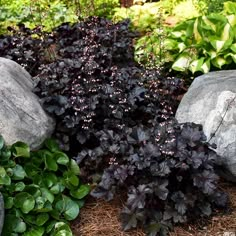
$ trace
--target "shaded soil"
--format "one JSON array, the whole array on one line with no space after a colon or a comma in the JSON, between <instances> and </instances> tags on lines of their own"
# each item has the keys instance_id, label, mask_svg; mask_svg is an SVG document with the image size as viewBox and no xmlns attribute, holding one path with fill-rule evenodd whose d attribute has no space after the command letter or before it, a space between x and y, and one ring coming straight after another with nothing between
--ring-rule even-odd
<instances>
[{"instance_id":1,"label":"shaded soil","mask_svg":"<svg viewBox=\"0 0 236 236\"><path fill-rule=\"evenodd\" d=\"M85 205L82 209L79 218L72 223L73 232L75 236L146 236L142 229L137 229L127 232L122 232L119 218L119 214L122 208L123 200L118 198L110 202L108 202L101 200L96 200L91 197L87 201ZM209 219L203 219L199 220L194 224L187 224L180 227L175 227L173 232L170 233L170 236L236 236L236 184L222 182L220 185L224 191L228 192L230 199L230 207L231 211L228 213L224 213L220 212L216 215Z\"/></svg>"}]
</instances>

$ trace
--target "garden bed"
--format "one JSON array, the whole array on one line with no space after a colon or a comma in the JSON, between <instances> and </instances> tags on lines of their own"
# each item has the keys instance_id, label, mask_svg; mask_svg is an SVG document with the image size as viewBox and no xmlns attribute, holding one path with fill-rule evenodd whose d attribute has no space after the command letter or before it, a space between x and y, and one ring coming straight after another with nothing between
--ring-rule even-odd
<instances>
[{"instance_id":1,"label":"garden bed","mask_svg":"<svg viewBox=\"0 0 236 236\"><path fill-rule=\"evenodd\" d=\"M97 200L91 197L90 197L81 211L80 217L73 222L72 226L73 232L75 236L139 236L146 236L142 229L137 229L127 232L122 231L119 219L119 214L122 208L124 201L120 198L116 198L115 200L108 202L101 200ZM219 213L215 216L209 219L202 219L198 221L194 224L191 224L175 227L173 232L169 235L171 236L223 236L225 232L228 236L227 232L232 232L236 233L236 185L226 182L221 182L220 186L224 190L229 194L231 206L230 207L230 212L225 214Z\"/></svg>"}]
</instances>

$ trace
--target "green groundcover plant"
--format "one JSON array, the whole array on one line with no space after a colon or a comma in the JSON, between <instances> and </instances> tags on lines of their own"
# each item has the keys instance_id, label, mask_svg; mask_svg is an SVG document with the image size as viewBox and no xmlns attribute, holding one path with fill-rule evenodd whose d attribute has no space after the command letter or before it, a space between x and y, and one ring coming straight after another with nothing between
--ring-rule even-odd
<instances>
[{"instance_id":1,"label":"green groundcover plant","mask_svg":"<svg viewBox=\"0 0 236 236\"><path fill-rule=\"evenodd\" d=\"M30 236L40 236L44 235L59 236L63 235L72 236L72 232L68 222L74 219L78 216L80 209L83 205L85 196L89 193L90 187L81 183L79 178L80 170L75 161L70 159L64 152L60 151L56 142L50 139L46 140L43 148L36 151L30 151L29 146L22 142L17 142L9 147L5 145L2 136L0 136L0 178L1 192L3 196L5 205L5 219L2 236L15 236L19 235Z\"/></svg>"},{"instance_id":2,"label":"green groundcover plant","mask_svg":"<svg viewBox=\"0 0 236 236\"><path fill-rule=\"evenodd\" d=\"M159 37L159 36L156 30L152 34L145 36L138 41L136 45L136 59L141 63L148 64L148 58L153 58L152 63L156 65L171 63L173 70L184 72L189 71L194 74L196 72L206 73L213 69L221 69L227 66L232 66L236 61L236 39L235 35L236 29L236 3L230 2L225 2L223 12L219 13L213 13L206 16L202 16L182 22L172 29L164 39Z\"/></svg>"}]
</instances>

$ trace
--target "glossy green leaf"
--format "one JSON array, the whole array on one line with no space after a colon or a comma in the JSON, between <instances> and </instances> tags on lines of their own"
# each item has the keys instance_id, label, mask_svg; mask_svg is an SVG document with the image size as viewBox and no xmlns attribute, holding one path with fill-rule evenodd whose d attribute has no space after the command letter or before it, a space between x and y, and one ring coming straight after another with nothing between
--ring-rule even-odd
<instances>
[{"instance_id":1,"label":"glossy green leaf","mask_svg":"<svg viewBox=\"0 0 236 236\"><path fill-rule=\"evenodd\" d=\"M71 190L70 192L71 196L75 197L73 198L81 199L88 195L90 191L90 186L88 185L81 185L78 189L74 190Z\"/></svg>"},{"instance_id":2,"label":"glossy green leaf","mask_svg":"<svg viewBox=\"0 0 236 236\"><path fill-rule=\"evenodd\" d=\"M42 213L38 215L37 214L36 223L39 227L40 226L44 225L49 219L49 214L47 213Z\"/></svg>"},{"instance_id":3,"label":"glossy green leaf","mask_svg":"<svg viewBox=\"0 0 236 236\"><path fill-rule=\"evenodd\" d=\"M45 203L43 204L42 200L41 202L42 198L40 201L38 200L35 207L35 211L37 212L44 213L49 212L51 213L53 209L52 206L52 204L48 201L44 199Z\"/></svg>"},{"instance_id":4,"label":"glossy green leaf","mask_svg":"<svg viewBox=\"0 0 236 236\"><path fill-rule=\"evenodd\" d=\"M15 180L21 180L25 178L27 176L25 171L21 165L16 164L16 165L13 169L12 167L13 172L12 179Z\"/></svg>"},{"instance_id":5,"label":"glossy green leaf","mask_svg":"<svg viewBox=\"0 0 236 236\"><path fill-rule=\"evenodd\" d=\"M64 195L62 195L62 199L56 203L55 208L64 215L65 219L69 220L73 220L74 219L78 216L79 212L79 207L77 203L68 197Z\"/></svg>"},{"instance_id":6,"label":"glossy green leaf","mask_svg":"<svg viewBox=\"0 0 236 236\"><path fill-rule=\"evenodd\" d=\"M70 162L70 166L69 167L72 172L76 175L79 175L80 173L80 169L78 165L75 160L71 159Z\"/></svg>"},{"instance_id":7,"label":"glossy green leaf","mask_svg":"<svg viewBox=\"0 0 236 236\"><path fill-rule=\"evenodd\" d=\"M42 196L46 198L50 203L53 203L54 199L54 195L47 189L45 188L41 188Z\"/></svg>"},{"instance_id":8,"label":"glossy green leaf","mask_svg":"<svg viewBox=\"0 0 236 236\"><path fill-rule=\"evenodd\" d=\"M11 150L12 148L12 152L15 157L25 157L29 158L30 156L30 149L28 145L22 142L17 142L13 144Z\"/></svg>"},{"instance_id":9,"label":"glossy green leaf","mask_svg":"<svg viewBox=\"0 0 236 236\"><path fill-rule=\"evenodd\" d=\"M62 165L66 165L68 164L70 160L68 156L64 153L59 151L58 150L55 154L54 152L54 158L55 158L57 163Z\"/></svg>"},{"instance_id":10,"label":"glossy green leaf","mask_svg":"<svg viewBox=\"0 0 236 236\"><path fill-rule=\"evenodd\" d=\"M35 200L33 196L26 192L20 192L15 195L14 204L16 207L21 209L23 213L27 214L28 213L32 210L33 210L33 209L35 205Z\"/></svg>"},{"instance_id":11,"label":"glossy green leaf","mask_svg":"<svg viewBox=\"0 0 236 236\"><path fill-rule=\"evenodd\" d=\"M63 173L63 175L65 182L68 186L66 187L70 188L70 185L77 187L79 184L79 178L71 171L67 171Z\"/></svg>"},{"instance_id":12,"label":"glossy green leaf","mask_svg":"<svg viewBox=\"0 0 236 236\"><path fill-rule=\"evenodd\" d=\"M26 232L25 232L23 236L42 236L44 235L44 231L45 231L44 227L32 227Z\"/></svg>"},{"instance_id":13,"label":"glossy green leaf","mask_svg":"<svg viewBox=\"0 0 236 236\"><path fill-rule=\"evenodd\" d=\"M58 180L56 174L51 172L47 172L43 174L43 181L46 186L47 187L49 188L56 184Z\"/></svg>"},{"instance_id":14,"label":"glossy green leaf","mask_svg":"<svg viewBox=\"0 0 236 236\"><path fill-rule=\"evenodd\" d=\"M25 189L25 185L24 182L17 182L15 185L15 191L18 192L22 191Z\"/></svg>"},{"instance_id":15,"label":"glossy green leaf","mask_svg":"<svg viewBox=\"0 0 236 236\"><path fill-rule=\"evenodd\" d=\"M35 210L37 210L45 208L45 204L48 200L44 197L38 196L35 200Z\"/></svg>"},{"instance_id":16,"label":"glossy green leaf","mask_svg":"<svg viewBox=\"0 0 236 236\"><path fill-rule=\"evenodd\" d=\"M54 195L55 193L55 195L63 192L65 188L65 187L62 183L58 182L60 183L57 183L50 188L50 190Z\"/></svg>"},{"instance_id":17,"label":"glossy green leaf","mask_svg":"<svg viewBox=\"0 0 236 236\"><path fill-rule=\"evenodd\" d=\"M36 198L40 196L41 196L41 191L39 186L35 184L28 184L30 185L26 185L24 191L30 194Z\"/></svg>"},{"instance_id":18,"label":"glossy green leaf","mask_svg":"<svg viewBox=\"0 0 236 236\"><path fill-rule=\"evenodd\" d=\"M52 233L51 232L51 236L73 236L73 234L68 224L67 224L63 222L57 222L54 227L54 229Z\"/></svg>"},{"instance_id":19,"label":"glossy green leaf","mask_svg":"<svg viewBox=\"0 0 236 236\"><path fill-rule=\"evenodd\" d=\"M0 185L10 185L11 183L11 179L7 174L4 168L5 167L0 166Z\"/></svg>"},{"instance_id":20,"label":"glossy green leaf","mask_svg":"<svg viewBox=\"0 0 236 236\"><path fill-rule=\"evenodd\" d=\"M12 206L14 205L14 198L12 197L5 197L4 200L4 205L5 209L9 209L13 207Z\"/></svg>"},{"instance_id":21,"label":"glossy green leaf","mask_svg":"<svg viewBox=\"0 0 236 236\"><path fill-rule=\"evenodd\" d=\"M46 155L45 158L45 165L48 170L56 171L58 170L58 166L56 161L53 157L52 155Z\"/></svg>"},{"instance_id":22,"label":"glossy green leaf","mask_svg":"<svg viewBox=\"0 0 236 236\"><path fill-rule=\"evenodd\" d=\"M15 215L11 214L6 214L4 224L4 226L6 233L12 232L17 233L24 233L26 230L26 225L24 221L19 217ZM3 235L7 235L9 234L5 234Z\"/></svg>"},{"instance_id":23,"label":"glossy green leaf","mask_svg":"<svg viewBox=\"0 0 236 236\"><path fill-rule=\"evenodd\" d=\"M0 161L5 161L9 160L9 159L11 156L11 152L8 148L4 147L6 148L2 148L2 150L0 152L1 160Z\"/></svg>"},{"instance_id":24,"label":"glossy green leaf","mask_svg":"<svg viewBox=\"0 0 236 236\"><path fill-rule=\"evenodd\" d=\"M57 142L53 139L48 139L46 140L45 141L45 145L51 152L55 152L59 150L59 146Z\"/></svg>"}]
</instances>

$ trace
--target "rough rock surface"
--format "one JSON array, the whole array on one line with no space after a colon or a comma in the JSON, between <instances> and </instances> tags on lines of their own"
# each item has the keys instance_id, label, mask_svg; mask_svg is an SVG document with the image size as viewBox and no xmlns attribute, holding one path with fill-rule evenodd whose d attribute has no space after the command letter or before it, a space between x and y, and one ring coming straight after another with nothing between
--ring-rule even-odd
<instances>
[{"instance_id":1,"label":"rough rock surface","mask_svg":"<svg viewBox=\"0 0 236 236\"><path fill-rule=\"evenodd\" d=\"M192 122L203 125L203 129L208 141L217 145L216 151L220 156L217 164L224 165L220 169L223 176L228 179L236 182L236 70L231 70L227 71L223 71L213 72L197 77L193 82L188 91L184 96L177 110L176 115L177 120L181 123L188 122Z\"/></svg>"},{"instance_id":2,"label":"rough rock surface","mask_svg":"<svg viewBox=\"0 0 236 236\"><path fill-rule=\"evenodd\" d=\"M32 92L33 86L33 82L29 73L18 64L10 59L0 58L0 129L0 133L4 138L7 144L11 144L17 141L22 141L27 143L34 149L39 147L46 137L50 136L54 128L54 122L52 118L47 115L40 105L38 97Z\"/></svg>"}]
</instances>

